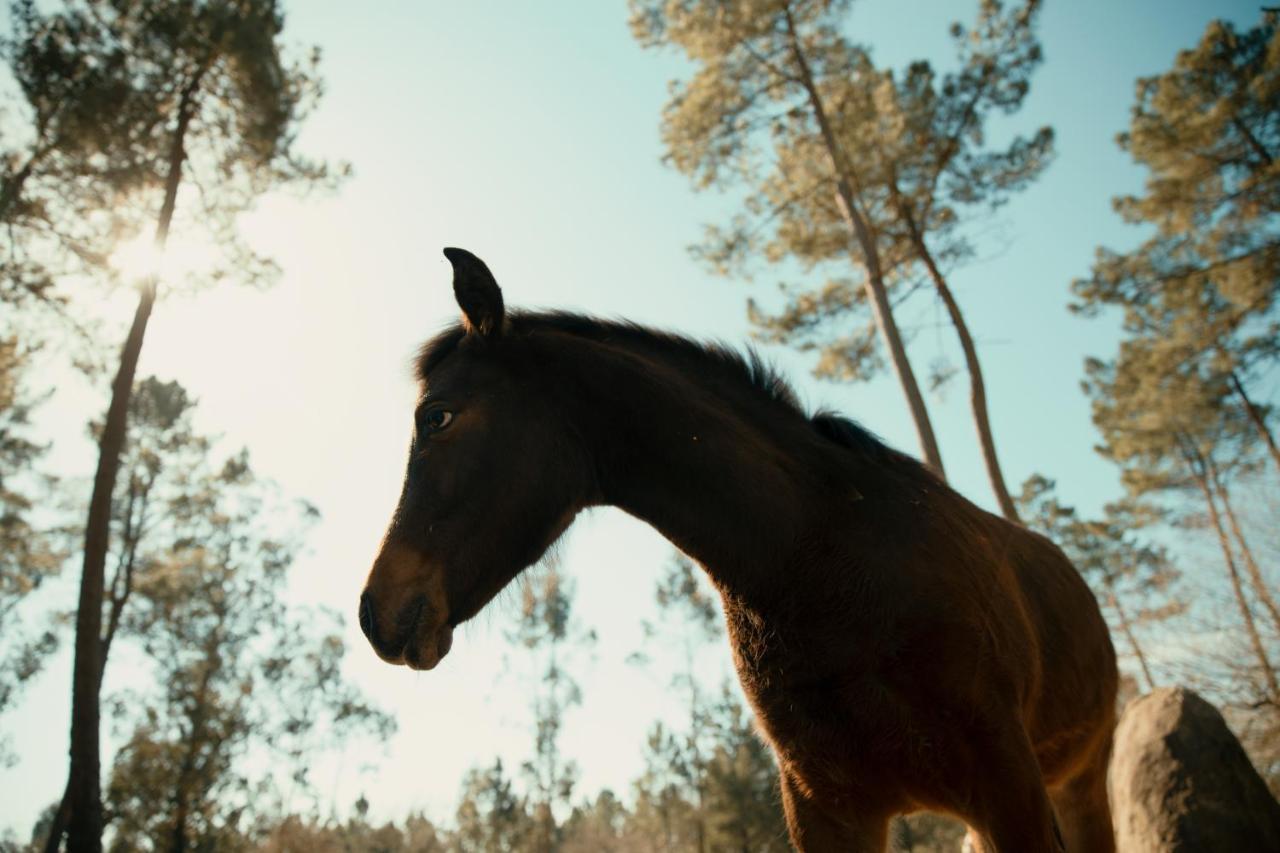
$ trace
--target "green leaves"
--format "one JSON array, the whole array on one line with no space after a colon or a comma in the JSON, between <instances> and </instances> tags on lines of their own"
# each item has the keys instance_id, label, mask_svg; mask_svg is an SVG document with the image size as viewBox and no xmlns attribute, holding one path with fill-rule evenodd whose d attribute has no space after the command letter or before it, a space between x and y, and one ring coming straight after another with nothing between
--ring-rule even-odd
<instances>
[{"instance_id":1,"label":"green leaves","mask_svg":"<svg viewBox=\"0 0 1280 853\"><path fill-rule=\"evenodd\" d=\"M1239 32L1228 22L1212 21L1196 48L1180 52L1171 71L1139 81L1130 129L1118 142L1149 170L1144 195L1116 198L1116 209L1130 222L1153 227L1156 234L1128 253L1100 249L1091 277L1074 283L1078 310L1094 314L1104 307L1122 308L1127 339L1113 364L1091 366L1087 388L1094 397L1095 418L1106 437L1105 453L1130 467L1125 478L1131 489L1143 490L1178 484L1176 473L1153 477L1149 469L1184 465L1180 440L1222 458L1227 466L1250 466L1267 439L1267 411L1261 406L1249 411L1248 385L1276 362L1278 319L1274 312L1280 280L1280 170L1274 162L1280 139L1280 39L1271 15L1249 31Z\"/></svg>"},{"instance_id":2,"label":"green leaves","mask_svg":"<svg viewBox=\"0 0 1280 853\"><path fill-rule=\"evenodd\" d=\"M292 610L284 605L286 575L315 512L281 503L272 486L256 477L243 450L219 462L211 442L192 427L194 404L182 385L149 377L138 383L131 401L132 423L114 507L115 575L110 585L108 642L116 632L142 649L157 689L137 689L118 705L118 724L132 732L113 764L109 797L117 840L125 847L166 846L177 834L215 847L241 843L254 804L245 797L265 779L241 762L252 749L267 750L276 757L265 782L292 780L305 788L309 784L306 772L316 753L361 736L383 741L394 732L394 720L370 704L342 675L341 619L330 611Z\"/></svg>"}]
</instances>

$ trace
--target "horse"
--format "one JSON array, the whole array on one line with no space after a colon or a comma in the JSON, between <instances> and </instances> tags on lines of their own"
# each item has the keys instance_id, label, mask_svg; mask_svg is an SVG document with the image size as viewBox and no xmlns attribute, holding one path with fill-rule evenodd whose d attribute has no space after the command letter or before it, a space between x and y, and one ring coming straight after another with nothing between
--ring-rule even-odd
<instances>
[{"instance_id":1,"label":"horse","mask_svg":"<svg viewBox=\"0 0 1280 853\"><path fill-rule=\"evenodd\" d=\"M509 311L489 266L464 249L445 249L462 318L423 346L415 363L420 389L402 492L359 599L359 626L384 662L431 670L450 651L454 628L470 619L557 540L585 508L612 505L648 523L705 569L722 600L734 664L760 733L777 756L782 804L791 840L800 851L882 851L892 816L922 810L954 814L969 826L969 842L986 853L1110 853L1114 844L1105 780L1115 714L1117 667L1109 633L1093 594L1063 553L1047 539L970 503L921 463L887 446L855 423L828 411L808 415L787 383L755 355L632 324L569 313Z\"/></svg>"}]
</instances>

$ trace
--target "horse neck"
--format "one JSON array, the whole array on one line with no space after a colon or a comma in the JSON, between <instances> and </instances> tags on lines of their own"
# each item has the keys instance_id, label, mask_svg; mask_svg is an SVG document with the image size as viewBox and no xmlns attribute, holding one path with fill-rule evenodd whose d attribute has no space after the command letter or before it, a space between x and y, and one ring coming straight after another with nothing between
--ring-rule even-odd
<instances>
[{"instance_id":1,"label":"horse neck","mask_svg":"<svg viewBox=\"0 0 1280 853\"><path fill-rule=\"evenodd\" d=\"M747 599L770 595L778 574L773 569L791 555L807 526L811 527L822 506L823 475L803 453L814 444L812 430L803 417L745 385L737 389L720 374L704 375L684 364L648 353L597 345L572 383L576 400L567 406L595 464L599 503L614 505L650 524L683 551L703 565L723 592Z\"/></svg>"}]
</instances>

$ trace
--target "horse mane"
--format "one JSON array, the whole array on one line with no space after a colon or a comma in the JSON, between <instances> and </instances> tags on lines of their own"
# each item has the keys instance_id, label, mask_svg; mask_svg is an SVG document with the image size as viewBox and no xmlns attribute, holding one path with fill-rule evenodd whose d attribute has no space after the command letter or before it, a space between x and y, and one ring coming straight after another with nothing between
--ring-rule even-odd
<instances>
[{"instance_id":1,"label":"horse mane","mask_svg":"<svg viewBox=\"0 0 1280 853\"><path fill-rule=\"evenodd\" d=\"M703 342L680 334L658 330L625 320L610 320L569 312L512 311L507 314L504 335L522 335L550 332L570 335L597 342L626 346L667 355L687 365L715 371L718 375L786 411L807 421L818 435L866 460L881 464L908 463L927 471L920 463L888 446L872 433L852 420L829 410L820 410L810 416L789 382L750 346L743 352L721 341ZM422 381L461 344L466 335L466 328L460 323L451 325L426 343L415 358L415 372Z\"/></svg>"}]
</instances>

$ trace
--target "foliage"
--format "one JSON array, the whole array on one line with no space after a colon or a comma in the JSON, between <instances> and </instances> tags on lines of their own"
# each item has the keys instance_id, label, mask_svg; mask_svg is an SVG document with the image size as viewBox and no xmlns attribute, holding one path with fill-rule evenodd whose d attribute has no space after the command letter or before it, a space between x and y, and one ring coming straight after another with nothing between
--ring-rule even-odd
<instances>
[{"instance_id":1,"label":"foliage","mask_svg":"<svg viewBox=\"0 0 1280 853\"><path fill-rule=\"evenodd\" d=\"M885 200L868 187L848 119L872 109L871 88L855 86L851 81L868 80L876 74L865 49L852 43L840 29L849 0L780 0L774 3L631 0L631 25L634 36L646 47L675 47L695 65L691 78L671 83L671 97L663 111L661 130L668 162L691 179L697 189L741 187L743 212L734 215L728 228L711 226L700 254L716 270L727 274L759 256L773 262L793 257L807 268L834 258L853 261L876 326L907 399L926 463L942 473L942 463L930 422L890 304L891 275L905 259L886 255L878 218ZM855 128L869 137L877 131L868 123Z\"/></svg>"},{"instance_id":2,"label":"foliage","mask_svg":"<svg viewBox=\"0 0 1280 853\"><path fill-rule=\"evenodd\" d=\"M301 65L285 61L279 40L284 20L274 0L143 0L112 2L69 0L47 12L31 0L17 0L12 7L13 35L5 51L33 124L23 143L4 155L0 187L0 217L15 236L4 265L18 285L6 289L6 302L27 294L55 304L66 297L53 289L70 278L101 278L116 242L154 223L154 248L165 248L179 208L207 234L220 259L181 285L215 282L226 277L249 283L269 281L275 267L249 249L234 226L237 215L265 190L284 185L314 185L328 180L327 167L303 160L293 148L297 125L318 92L313 56ZM84 530L84 556L76 623L69 781L66 800L52 834L55 846L66 824L73 847L99 850L102 828L99 780L99 690L103 665L100 642L106 555L120 455L125 442L130 393L159 283L155 272L142 275L138 305L121 353L99 442L98 464ZM179 192L194 181L199 191L179 199Z\"/></svg>"},{"instance_id":3,"label":"foliage","mask_svg":"<svg viewBox=\"0 0 1280 853\"><path fill-rule=\"evenodd\" d=\"M1197 46L1179 53L1170 71L1139 80L1130 129L1117 140L1149 174L1142 194L1115 199L1116 209L1128 222L1146 227L1149 236L1130 252L1100 249L1090 277L1073 283L1077 310L1093 316L1110 307L1122 310L1124 337L1113 360L1089 359L1085 385L1103 441L1098 451L1118 464L1130 498L1155 506L1179 527L1207 530L1218 544L1234 608L1214 614L1212 627L1234 651L1237 643L1248 650L1231 678L1213 692L1245 707L1275 709L1280 692L1274 639L1280 629L1280 606L1236 511L1231 492L1242 482L1280 468L1280 455L1272 431L1273 410L1256 397L1267 370L1275 365L1280 328L1274 311L1280 270L1277 151L1280 145L1280 45L1274 13L1267 12L1260 24L1242 33L1225 21L1210 22Z\"/></svg>"},{"instance_id":4,"label":"foliage","mask_svg":"<svg viewBox=\"0 0 1280 853\"><path fill-rule=\"evenodd\" d=\"M25 381L34 354L15 338L0 339L0 624L4 625L3 641L0 645L0 715L14 704L23 686L41 670L46 659L58 647L56 624L36 629L24 623L24 614L17 611L29 596L60 570L64 556L49 517L42 518L37 501L49 492L50 484L37 467L47 447L34 442L29 418L36 401ZM11 760L7 738L0 738L0 765Z\"/></svg>"},{"instance_id":5,"label":"foliage","mask_svg":"<svg viewBox=\"0 0 1280 853\"><path fill-rule=\"evenodd\" d=\"M1074 283L1078 310L1093 314L1106 307L1121 307L1128 338L1115 365L1093 364L1090 373L1115 387L1134 413L1160 395L1158 412L1182 411L1176 431L1204 443L1193 419L1207 416L1210 443L1243 441L1246 436L1233 420L1258 433L1255 450L1269 440L1270 408L1251 400L1247 390L1279 354L1280 326L1274 312L1280 280L1280 167L1274 162L1280 147L1280 39L1270 12L1258 26L1241 33L1225 21L1212 21L1196 48L1180 52L1171 71L1139 81L1130 129L1118 141L1149 172L1144 195L1116 198L1115 207L1128 222L1153 228L1154 234L1130 253L1100 249L1091 277ZM1141 424L1111 430L1109 445L1123 441L1117 432L1134 433ZM1136 441L1150 443L1153 429L1142 429ZM1123 408L1114 416L1102 411L1104 424L1123 418ZM1122 444L1114 450L1123 457L1129 450Z\"/></svg>"},{"instance_id":6,"label":"foliage","mask_svg":"<svg viewBox=\"0 0 1280 853\"><path fill-rule=\"evenodd\" d=\"M516 853L520 851L536 849L534 842L538 840L539 831L526 799L516 794L511 780L506 776L501 760L495 759L493 766L483 769L472 769L463 780L463 794L456 814L457 830L448 848L459 853Z\"/></svg>"},{"instance_id":7,"label":"foliage","mask_svg":"<svg viewBox=\"0 0 1280 853\"><path fill-rule=\"evenodd\" d=\"M69 272L113 273L104 263L119 241L153 224L178 162L200 192L185 194L176 211L185 234L199 229L219 251L181 282L164 282L171 287L191 288L224 280L263 284L276 273L271 263L251 251L235 227L236 217L264 192L278 186L332 185L347 169L309 160L293 148L298 129L320 94L315 51L298 62L287 59L279 42L284 18L273 1L229 2L223 0L103 3L96 0L70 0L47 14L29 0L19 0L12 11L14 31L8 43L10 66L26 101L30 127L23 147L5 153L3 220L23 229L6 246L9 284L51 298L65 299Z\"/></svg>"},{"instance_id":8,"label":"foliage","mask_svg":"<svg viewBox=\"0 0 1280 853\"><path fill-rule=\"evenodd\" d=\"M976 215L997 208L1042 173L1052 153L1052 130L1043 127L1031 136L1016 136L1003 148L990 148L984 127L989 114L1017 112L1029 89L1029 79L1042 57L1032 29L1039 6L1035 1L1006 11L997 3L983 2L975 27L952 26L958 54L958 70L939 74L928 61L915 61L900 73L876 67L867 47L850 48L849 66L830 84L842 149L856 171L871 230L878 234L891 285L906 299L925 260L943 269L972 256L973 248L962 227ZM773 262L792 255L810 263L845 260L848 249L841 217L828 192L798 193L800 175L808 176L825 161L816 151L778 149L778 173L747 208L753 215L740 219L730 232L709 231L710 241L699 251L728 273L757 254ZM868 324L865 292L854 280L836 274L817 287L783 285L787 305L774 314L752 302L751 318L763 338L819 353L815 376L856 382L872 378L884 365Z\"/></svg>"},{"instance_id":9,"label":"foliage","mask_svg":"<svg viewBox=\"0 0 1280 853\"><path fill-rule=\"evenodd\" d=\"M910 296L922 271L928 276L955 326L971 381L971 399L984 460L1002 513L1017 520L997 458L977 349L943 271L974 251L961 226L977 213L993 210L1037 177L1050 160L1053 133L1048 127L993 148L983 131L989 115L1019 110L1042 54L1033 32L1039 0L1007 8L997 0L983 0L973 29L953 24L959 70L938 74L927 61L916 61L900 74L876 66L868 49L843 33L848 2L684 3L632 0L632 28L643 45L677 45L699 68L690 80L674 85L661 123L668 161L702 188L735 182L745 187L741 210L727 226L710 226L696 253L720 274L746 273L760 258L771 264L794 259L807 272L822 266L820 284L782 285L787 304L775 313L749 300L748 314L760 338L818 352L816 376L847 381L869 380L884 366L877 337L905 393L927 463L942 474L942 462L923 401L894 316L895 304ZM944 368L932 371L935 388L955 372Z\"/></svg>"},{"instance_id":10,"label":"foliage","mask_svg":"<svg viewBox=\"0 0 1280 853\"><path fill-rule=\"evenodd\" d=\"M559 742L566 712L582 702L580 687L570 670L572 646L589 647L594 643L594 632L583 630L572 616L573 586L554 565L549 565L523 587L522 609L517 623L509 637L540 657L541 673L533 690L531 702L534 719L534 756L520 767L530 786L529 807L533 816L534 850L549 851L558 848L562 835L556 810L568 811L578 775L577 763L563 758Z\"/></svg>"},{"instance_id":11,"label":"foliage","mask_svg":"<svg viewBox=\"0 0 1280 853\"><path fill-rule=\"evenodd\" d=\"M402 827L390 822L377 827L370 824L360 806L368 803L362 799L356 803L356 813L344 823L309 821L295 815L290 815L270 830L268 836L254 848L262 853L299 853L304 850L319 853L346 853L350 851L368 851L372 853L442 853L446 850L435 826L421 814L411 814L406 818Z\"/></svg>"},{"instance_id":12,"label":"foliage","mask_svg":"<svg viewBox=\"0 0 1280 853\"><path fill-rule=\"evenodd\" d=\"M305 788L313 754L351 737L368 734L385 739L395 727L389 717L372 707L342 677L341 619L329 612L289 611L282 601L287 572L300 548L302 525L316 515L309 506L288 512L273 499L271 487L255 476L244 451L217 463L210 460L212 443L191 426L193 402L180 384L143 379L132 398L133 429L125 453L115 524L119 530L107 641L119 630L143 652L158 689L129 689L111 701L118 724L129 734L112 767L107 797L113 849L211 848L237 845L264 792L280 781ZM271 775L255 778L243 761L249 751L265 749L276 757Z\"/></svg>"}]
</instances>

